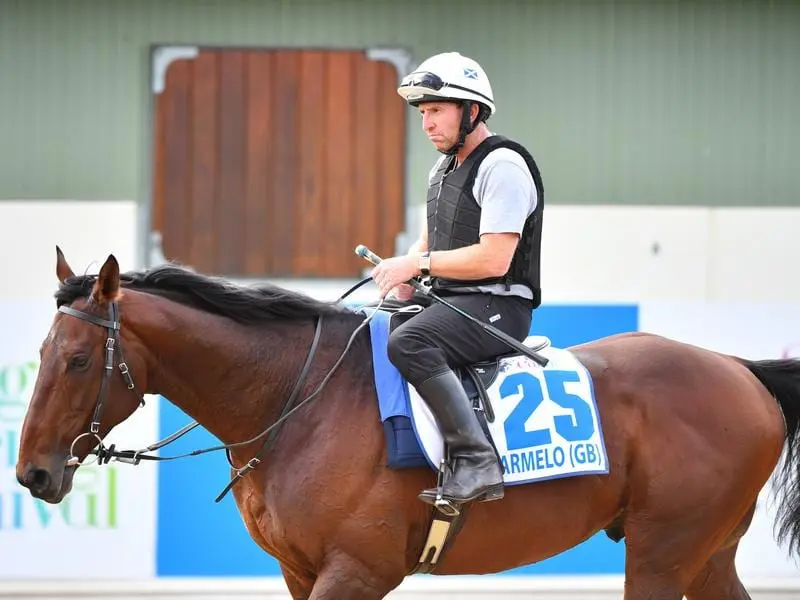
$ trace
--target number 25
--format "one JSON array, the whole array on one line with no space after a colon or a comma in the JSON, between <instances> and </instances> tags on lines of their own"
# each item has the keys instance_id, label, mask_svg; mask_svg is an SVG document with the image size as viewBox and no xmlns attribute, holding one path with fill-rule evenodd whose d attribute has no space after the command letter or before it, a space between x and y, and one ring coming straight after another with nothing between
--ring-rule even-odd
<instances>
[{"instance_id":1,"label":"number 25","mask_svg":"<svg viewBox=\"0 0 800 600\"><path fill-rule=\"evenodd\" d=\"M529 431L525 430L525 424L546 397L539 378L527 372L518 372L505 378L500 387L500 394L503 399L518 394L522 388L522 397L504 422L504 427L508 450L514 450L552 443L550 428ZM554 417L554 428L559 435L569 442L589 440L594 432L592 412L587 402L578 396L567 392L565 388L567 383L580 381L576 371L545 370L544 375L547 397L563 408L574 411L574 419L568 415L559 415Z\"/></svg>"}]
</instances>

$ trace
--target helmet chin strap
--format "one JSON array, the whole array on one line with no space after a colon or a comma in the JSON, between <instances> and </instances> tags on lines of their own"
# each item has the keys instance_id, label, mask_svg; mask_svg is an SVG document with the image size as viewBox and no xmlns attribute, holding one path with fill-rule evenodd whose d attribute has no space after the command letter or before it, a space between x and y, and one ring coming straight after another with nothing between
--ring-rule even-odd
<instances>
[{"instance_id":1,"label":"helmet chin strap","mask_svg":"<svg viewBox=\"0 0 800 600\"><path fill-rule=\"evenodd\" d=\"M454 145L447 149L438 151L441 153L448 156L454 156L463 147L467 135L471 133L479 123L479 119L477 116L474 123L471 123L470 117L472 102L468 100L465 100L460 103L462 108L462 116L457 140Z\"/></svg>"}]
</instances>

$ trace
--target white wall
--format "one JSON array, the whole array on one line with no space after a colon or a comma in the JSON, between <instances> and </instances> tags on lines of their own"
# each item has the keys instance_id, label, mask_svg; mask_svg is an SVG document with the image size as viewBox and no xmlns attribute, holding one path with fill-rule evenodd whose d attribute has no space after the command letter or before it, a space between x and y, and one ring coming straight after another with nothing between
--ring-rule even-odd
<instances>
[{"instance_id":1,"label":"white wall","mask_svg":"<svg viewBox=\"0 0 800 600\"><path fill-rule=\"evenodd\" d=\"M137 255L137 227L138 211L134 202L121 201L103 202L77 202L34 200L30 201L0 201L0 250L2 257L0 264L0 298L11 299L51 298L57 284L55 265L55 246L59 245L76 273L87 271L96 272L111 252L117 257L122 271L140 267Z\"/></svg>"},{"instance_id":2,"label":"white wall","mask_svg":"<svg viewBox=\"0 0 800 600\"><path fill-rule=\"evenodd\" d=\"M796 259L800 254L800 208L744 208L573 206L550 205L545 207L542 248L542 280L545 302L627 302L683 300L714 302L737 301L800 301L800 281ZM418 218L422 217L424 208L420 206Z\"/></svg>"},{"instance_id":3,"label":"white wall","mask_svg":"<svg viewBox=\"0 0 800 600\"><path fill-rule=\"evenodd\" d=\"M550 205L545 209L542 256L542 274L545 302L626 302L686 300L713 302L742 301L800 301L800 279L794 257L800 257L800 208L740 208L576 206ZM137 210L134 202L90 202L0 201L0 217L2 257L0 298L49 297L55 289L55 245L60 244L75 270L97 269L109 253L115 253L123 271L140 267ZM325 297L338 297L353 281L336 280L326 282L284 281L285 285L318 288ZM20 280L21 284L12 288L7 282ZM350 253L354 248L342 248L341 252Z\"/></svg>"}]
</instances>

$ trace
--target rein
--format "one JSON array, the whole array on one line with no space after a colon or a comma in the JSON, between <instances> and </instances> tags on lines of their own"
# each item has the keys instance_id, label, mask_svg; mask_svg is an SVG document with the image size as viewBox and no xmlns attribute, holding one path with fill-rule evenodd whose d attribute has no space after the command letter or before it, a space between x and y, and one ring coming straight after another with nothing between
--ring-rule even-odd
<instances>
[{"instance_id":1,"label":"rein","mask_svg":"<svg viewBox=\"0 0 800 600\"><path fill-rule=\"evenodd\" d=\"M66 462L68 467L83 464L74 453L76 443L85 437L94 437L99 443L89 454L97 455L96 461L85 464L106 464L112 460L138 466L141 460L168 461L224 450L229 464L236 473L214 501L219 503L238 481L262 462L263 457L274 444L282 424L294 413L320 394L345 357L360 330L368 324L383 302L378 303L373 312L364 319L351 335L344 349L334 364L314 391L300 402L296 403L303 383L307 377L318 348L324 318L320 314L316 319L314 336L305 360L288 400L284 404L279 418L259 434L248 440L205 448L174 456L158 456L149 453L164 447L179 439L199 425L198 421L193 421L174 433L140 450L117 450L114 444L106 448L99 434L104 398L114 367L114 354L117 349L120 356L118 367L125 381L127 388L137 395L141 406L145 405L144 397L135 387L133 379L124 358L120 336L121 325L118 304L113 300L109 306L109 318L105 319L65 305L59 307L58 311L107 329L105 362L102 380L89 431L79 434L70 445L70 454ZM268 436L259 452L239 469L232 462L231 449L252 444L265 436ZM340 297L338 302L369 281L371 277L362 280Z\"/></svg>"}]
</instances>

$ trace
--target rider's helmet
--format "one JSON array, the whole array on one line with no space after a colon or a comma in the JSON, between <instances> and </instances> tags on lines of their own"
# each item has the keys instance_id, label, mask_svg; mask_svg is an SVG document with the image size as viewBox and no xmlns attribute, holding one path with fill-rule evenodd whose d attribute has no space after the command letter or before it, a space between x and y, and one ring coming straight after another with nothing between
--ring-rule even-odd
<instances>
[{"instance_id":1,"label":"rider's helmet","mask_svg":"<svg viewBox=\"0 0 800 600\"><path fill-rule=\"evenodd\" d=\"M462 105L462 120L458 142L444 153L454 155L464 143L464 139L479 123L487 120L496 111L491 85L484 70L476 61L457 52L448 52L435 55L425 60L411 73L403 79L397 91L399 95L405 99L408 104L415 107L424 102L454 102ZM478 116L472 124L469 120L472 102L479 106Z\"/></svg>"}]
</instances>

